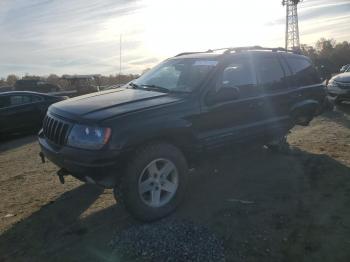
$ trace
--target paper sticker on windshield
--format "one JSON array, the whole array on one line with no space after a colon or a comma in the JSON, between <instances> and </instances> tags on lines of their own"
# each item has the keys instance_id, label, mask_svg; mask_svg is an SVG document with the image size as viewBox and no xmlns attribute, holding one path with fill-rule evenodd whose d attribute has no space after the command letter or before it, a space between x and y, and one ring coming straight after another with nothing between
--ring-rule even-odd
<instances>
[{"instance_id":1,"label":"paper sticker on windshield","mask_svg":"<svg viewBox=\"0 0 350 262\"><path fill-rule=\"evenodd\" d=\"M203 60L199 60L195 62L194 65L195 66L216 66L218 62L216 61Z\"/></svg>"}]
</instances>

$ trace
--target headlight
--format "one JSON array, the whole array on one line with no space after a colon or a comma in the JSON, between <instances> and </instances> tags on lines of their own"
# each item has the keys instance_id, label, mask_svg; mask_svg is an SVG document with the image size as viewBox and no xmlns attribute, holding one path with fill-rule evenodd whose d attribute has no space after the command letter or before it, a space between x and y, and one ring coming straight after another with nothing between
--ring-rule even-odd
<instances>
[{"instance_id":1,"label":"headlight","mask_svg":"<svg viewBox=\"0 0 350 262\"><path fill-rule=\"evenodd\" d=\"M88 126L76 124L73 127L68 137L68 145L79 148L97 150L102 148L108 141L111 135L111 128L98 127Z\"/></svg>"},{"instance_id":2,"label":"headlight","mask_svg":"<svg viewBox=\"0 0 350 262\"><path fill-rule=\"evenodd\" d=\"M337 86L337 84L332 78L328 83L328 87Z\"/></svg>"}]
</instances>

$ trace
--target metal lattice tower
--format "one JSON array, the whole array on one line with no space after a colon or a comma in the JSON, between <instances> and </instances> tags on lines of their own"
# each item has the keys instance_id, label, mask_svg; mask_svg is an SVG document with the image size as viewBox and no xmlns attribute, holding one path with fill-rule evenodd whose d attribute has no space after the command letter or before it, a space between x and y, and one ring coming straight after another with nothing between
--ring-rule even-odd
<instances>
[{"instance_id":1,"label":"metal lattice tower","mask_svg":"<svg viewBox=\"0 0 350 262\"><path fill-rule=\"evenodd\" d=\"M299 29L298 24L298 19L297 6L301 0L282 0L282 5L286 6L286 25L285 44L285 48L288 49L300 49Z\"/></svg>"}]
</instances>

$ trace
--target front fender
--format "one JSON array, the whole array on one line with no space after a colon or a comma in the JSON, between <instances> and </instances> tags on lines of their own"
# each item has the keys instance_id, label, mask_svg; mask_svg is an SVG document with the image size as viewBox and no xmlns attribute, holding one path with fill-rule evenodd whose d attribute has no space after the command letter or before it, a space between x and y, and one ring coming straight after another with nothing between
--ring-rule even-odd
<instances>
[{"instance_id":1,"label":"front fender","mask_svg":"<svg viewBox=\"0 0 350 262\"><path fill-rule=\"evenodd\" d=\"M163 120L159 122L150 120L150 121L141 123L137 125L130 126L129 128L119 132L113 140L112 144L116 149L124 151L128 151L132 150L141 145L150 141L159 140L165 140L175 145L184 150L191 148L196 144L196 137L193 131L191 122L184 119L178 119L176 120L170 119L166 121Z\"/></svg>"}]
</instances>

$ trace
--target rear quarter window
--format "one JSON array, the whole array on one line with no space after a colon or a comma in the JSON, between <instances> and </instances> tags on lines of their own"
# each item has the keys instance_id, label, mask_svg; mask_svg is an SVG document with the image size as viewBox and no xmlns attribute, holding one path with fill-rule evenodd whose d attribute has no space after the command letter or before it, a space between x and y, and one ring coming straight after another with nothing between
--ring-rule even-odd
<instances>
[{"instance_id":1,"label":"rear quarter window","mask_svg":"<svg viewBox=\"0 0 350 262\"><path fill-rule=\"evenodd\" d=\"M10 104L11 106L15 106L24 104L31 103L31 96L23 95L13 95L11 96L10 97Z\"/></svg>"},{"instance_id":2,"label":"rear quarter window","mask_svg":"<svg viewBox=\"0 0 350 262\"><path fill-rule=\"evenodd\" d=\"M8 96L0 96L0 110L1 108L5 108L9 106L10 106L10 101Z\"/></svg>"},{"instance_id":3,"label":"rear quarter window","mask_svg":"<svg viewBox=\"0 0 350 262\"><path fill-rule=\"evenodd\" d=\"M308 59L296 57L289 57L288 56L287 61L294 75L294 85L299 86L303 86L316 84L321 83L321 80L319 75L316 70Z\"/></svg>"}]
</instances>

